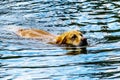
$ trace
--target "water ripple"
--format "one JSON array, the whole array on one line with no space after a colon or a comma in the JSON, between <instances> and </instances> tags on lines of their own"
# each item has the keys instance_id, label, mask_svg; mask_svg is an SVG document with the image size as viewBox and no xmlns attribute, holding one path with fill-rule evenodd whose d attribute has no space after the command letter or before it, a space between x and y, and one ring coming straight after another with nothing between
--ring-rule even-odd
<instances>
[{"instance_id":1,"label":"water ripple","mask_svg":"<svg viewBox=\"0 0 120 80\"><path fill-rule=\"evenodd\" d=\"M48 0L29 0L31 1L25 0L15 0L17 1L12 0L6 1L8 0L1 0L0 3L0 72L1 70L0 78L4 80L15 80L19 79L21 80L42 79L46 79L51 80L49 79L62 80L60 79L69 80L79 80L83 79L87 80L112 79L119 80L120 74L119 68L120 57L119 52L120 54L120 19L119 21L120 15L120 1L109 1L111 0L106 1L102 0L98 1L80 0L54 0L56 1ZM21 28L35 28L45 30L55 34L60 34L66 31L73 30L79 30L83 32L84 36L88 38L89 45L84 52L68 50L64 49L64 47L58 47L53 45L49 45L38 41L40 40L30 39L24 39L16 35L16 31Z\"/></svg>"}]
</instances>

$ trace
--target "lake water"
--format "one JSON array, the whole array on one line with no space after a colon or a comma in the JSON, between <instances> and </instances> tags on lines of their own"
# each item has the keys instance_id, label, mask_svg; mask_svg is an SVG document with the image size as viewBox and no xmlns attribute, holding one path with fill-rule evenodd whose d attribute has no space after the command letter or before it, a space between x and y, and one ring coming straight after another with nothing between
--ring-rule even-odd
<instances>
[{"instance_id":1,"label":"lake water","mask_svg":"<svg viewBox=\"0 0 120 80\"><path fill-rule=\"evenodd\" d=\"M0 80L120 80L120 0L91 0L1 0L0 3ZM76 51L66 50L62 48L40 42L39 40L28 39L24 39L20 37L15 34L16 30L20 28L32 28L45 30L54 34L59 34L71 30L79 30L83 32L84 36L88 38L89 45L85 53L83 52L80 53Z\"/></svg>"}]
</instances>

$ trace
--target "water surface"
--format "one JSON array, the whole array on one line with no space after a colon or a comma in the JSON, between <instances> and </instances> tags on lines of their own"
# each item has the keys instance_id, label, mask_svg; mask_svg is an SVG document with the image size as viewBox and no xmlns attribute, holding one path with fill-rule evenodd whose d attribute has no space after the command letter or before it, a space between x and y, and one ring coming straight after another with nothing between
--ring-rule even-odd
<instances>
[{"instance_id":1,"label":"water surface","mask_svg":"<svg viewBox=\"0 0 120 80\"><path fill-rule=\"evenodd\" d=\"M108 1L102 0L97 1L83 0L27 0L1 0L0 3L0 79L3 80L84 80L119 80L120 78L120 14L120 0L106 0ZM70 50L66 50L60 47L56 47L56 46L43 43L38 40L28 39L24 39L20 37L15 34L19 28L33 28L45 30L54 34L59 34L71 30L79 30L83 32L84 36L88 38L89 45L87 49L86 53L82 52L78 54L78 52L73 52ZM77 54L73 56L72 54ZM72 53L71 56L69 53Z\"/></svg>"}]
</instances>

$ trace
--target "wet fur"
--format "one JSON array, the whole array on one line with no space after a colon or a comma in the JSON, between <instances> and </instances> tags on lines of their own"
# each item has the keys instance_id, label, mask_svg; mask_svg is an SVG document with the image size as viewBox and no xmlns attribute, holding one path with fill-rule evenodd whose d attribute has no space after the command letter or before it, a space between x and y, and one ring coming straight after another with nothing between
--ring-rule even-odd
<instances>
[{"instance_id":1,"label":"wet fur","mask_svg":"<svg viewBox=\"0 0 120 80\"><path fill-rule=\"evenodd\" d=\"M80 43L82 43L83 36L81 32L75 30L66 32L60 35L55 35L50 33L46 31L34 29L22 29L18 30L17 34L22 37L25 38L35 38L36 40L36 38L41 40L42 41L43 41L50 44L55 44L62 45L62 44L74 46L80 46Z\"/></svg>"}]
</instances>

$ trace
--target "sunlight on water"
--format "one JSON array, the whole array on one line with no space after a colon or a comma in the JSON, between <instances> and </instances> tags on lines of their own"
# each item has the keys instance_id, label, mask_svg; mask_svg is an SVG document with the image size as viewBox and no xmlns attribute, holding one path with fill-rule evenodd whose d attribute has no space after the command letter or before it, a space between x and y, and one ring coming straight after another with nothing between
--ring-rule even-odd
<instances>
[{"instance_id":1,"label":"sunlight on water","mask_svg":"<svg viewBox=\"0 0 120 80\"><path fill-rule=\"evenodd\" d=\"M2 0L0 3L0 80L110 80L120 80L120 62L120 25L119 21L120 15L119 16L120 10L120 1L113 1L107 0L109 1L101 0L97 1L81 0L44 0L29 0L31 1L25 0ZM78 49L74 50L74 51L65 47L60 47L44 43L36 39L26 39L21 37L16 34L19 29L31 29L29 28L41 29L57 35L70 30L77 30L81 31L88 40L89 45L86 50L82 50Z\"/></svg>"}]
</instances>

